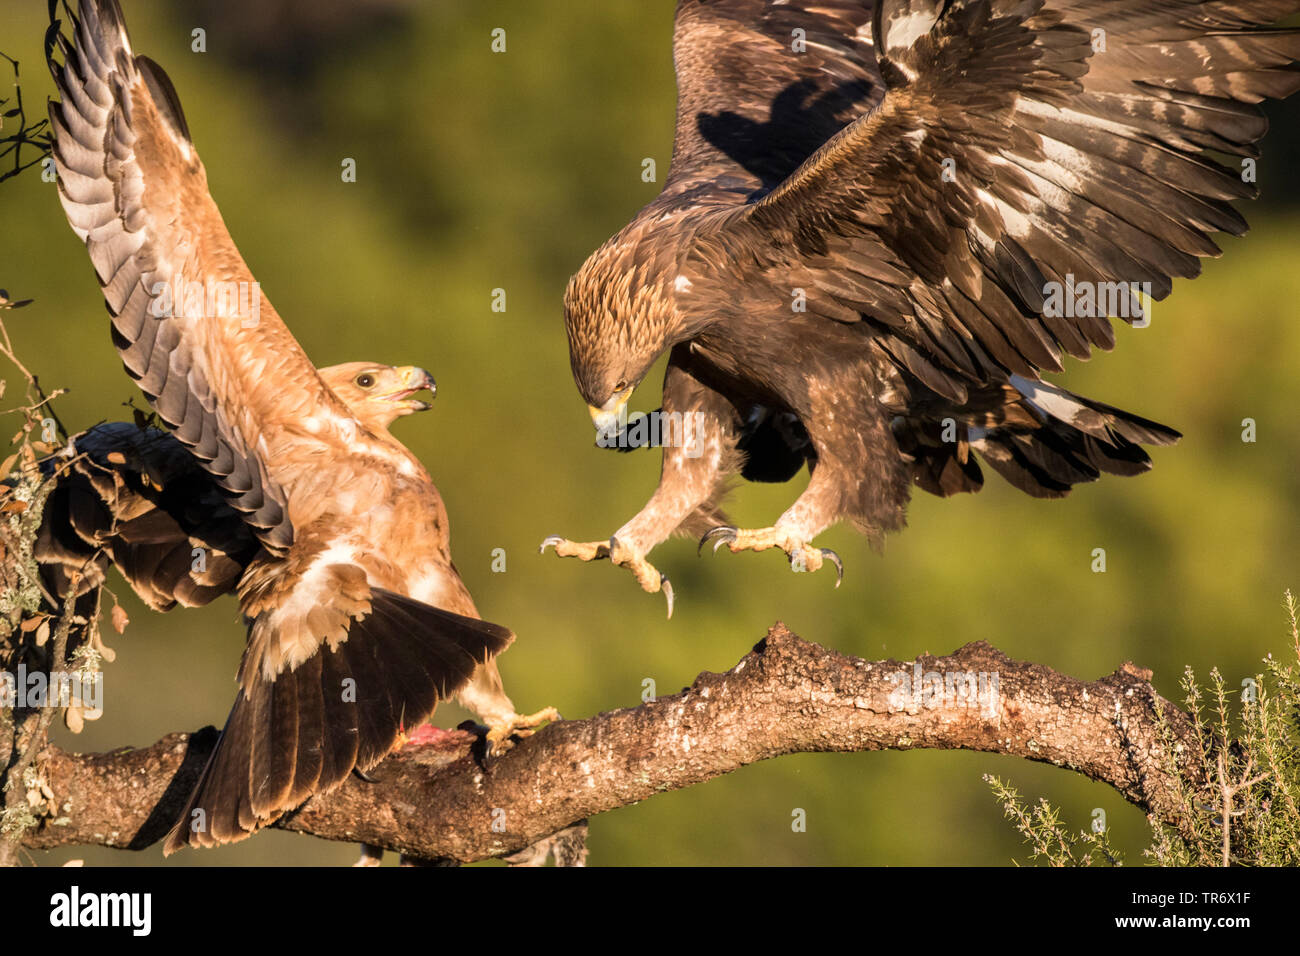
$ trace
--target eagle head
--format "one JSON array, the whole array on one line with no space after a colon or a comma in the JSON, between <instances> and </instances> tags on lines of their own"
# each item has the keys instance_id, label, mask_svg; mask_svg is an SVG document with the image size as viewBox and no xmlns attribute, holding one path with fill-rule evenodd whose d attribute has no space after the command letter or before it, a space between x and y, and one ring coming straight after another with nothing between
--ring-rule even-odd
<instances>
[{"instance_id":1,"label":"eagle head","mask_svg":"<svg viewBox=\"0 0 1300 956\"><path fill-rule=\"evenodd\" d=\"M617 431L631 394L661 354L678 340L679 324L671 286L646 263L638 261L636 246L616 238L591 256L569 282L564 299L564 311L573 377L599 432Z\"/></svg>"},{"instance_id":2,"label":"eagle head","mask_svg":"<svg viewBox=\"0 0 1300 956\"><path fill-rule=\"evenodd\" d=\"M354 362L320 369L319 373L326 384L364 426L378 433L386 432L390 425L400 417L432 408L431 402L412 397L424 390L436 395L436 382L426 370L414 366L396 367L366 362Z\"/></svg>"}]
</instances>

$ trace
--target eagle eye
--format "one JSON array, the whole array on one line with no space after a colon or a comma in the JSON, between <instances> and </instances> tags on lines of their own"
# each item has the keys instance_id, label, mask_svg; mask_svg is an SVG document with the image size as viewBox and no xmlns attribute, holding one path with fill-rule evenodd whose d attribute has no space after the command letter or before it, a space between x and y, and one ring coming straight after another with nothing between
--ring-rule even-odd
<instances>
[{"instance_id":1,"label":"eagle eye","mask_svg":"<svg viewBox=\"0 0 1300 956\"><path fill-rule=\"evenodd\" d=\"M628 388L629 384L626 380L621 380L615 385L614 391L616 394L624 391Z\"/></svg>"},{"instance_id":2,"label":"eagle eye","mask_svg":"<svg viewBox=\"0 0 1300 956\"><path fill-rule=\"evenodd\" d=\"M354 379L356 385L363 389L368 389L374 386L375 382L375 378L372 374L364 373Z\"/></svg>"}]
</instances>

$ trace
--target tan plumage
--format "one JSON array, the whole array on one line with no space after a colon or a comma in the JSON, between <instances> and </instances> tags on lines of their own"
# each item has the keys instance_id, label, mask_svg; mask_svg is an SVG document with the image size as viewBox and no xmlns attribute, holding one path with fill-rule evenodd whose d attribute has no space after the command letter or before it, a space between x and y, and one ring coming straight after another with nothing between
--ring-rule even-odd
<instances>
[{"instance_id":1,"label":"tan plumage","mask_svg":"<svg viewBox=\"0 0 1300 956\"><path fill-rule=\"evenodd\" d=\"M440 496L420 462L388 433L393 419L429 406L411 395L433 383L423 370L360 363L317 371L267 300L236 248L207 189L206 177L170 81L155 63L133 55L117 0L81 0L79 17L68 12L69 31L52 37L65 62L50 64L63 101L50 107L60 197L72 228L85 242L113 318L113 336L125 366L159 414L251 532L257 547L237 586L241 609L249 624L249 641L240 670L240 691L218 747L165 849L238 840L306 798L383 759L404 727L423 721L438 701L458 691L493 725L516 718L490 659L513 639L507 629L482 621L449 558L447 517Z\"/></svg>"}]
</instances>

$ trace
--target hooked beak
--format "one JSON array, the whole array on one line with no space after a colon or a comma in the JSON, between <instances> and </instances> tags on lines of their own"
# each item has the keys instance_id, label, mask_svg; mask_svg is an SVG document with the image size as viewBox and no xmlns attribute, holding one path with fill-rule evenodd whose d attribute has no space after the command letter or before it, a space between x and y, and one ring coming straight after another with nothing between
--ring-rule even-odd
<instances>
[{"instance_id":1,"label":"hooked beak","mask_svg":"<svg viewBox=\"0 0 1300 956\"><path fill-rule=\"evenodd\" d=\"M626 406L633 389L627 388L611 397L603 406L599 407L589 405L588 409L597 431L602 435L613 435L618 433L626 416Z\"/></svg>"},{"instance_id":2,"label":"hooked beak","mask_svg":"<svg viewBox=\"0 0 1300 956\"><path fill-rule=\"evenodd\" d=\"M411 411L426 411L433 407L431 401L425 401L409 397L420 391L428 390L431 394L431 398L436 395L436 383L431 374L423 368L409 366L397 369L403 388L383 398L397 400L411 399L407 403Z\"/></svg>"}]
</instances>

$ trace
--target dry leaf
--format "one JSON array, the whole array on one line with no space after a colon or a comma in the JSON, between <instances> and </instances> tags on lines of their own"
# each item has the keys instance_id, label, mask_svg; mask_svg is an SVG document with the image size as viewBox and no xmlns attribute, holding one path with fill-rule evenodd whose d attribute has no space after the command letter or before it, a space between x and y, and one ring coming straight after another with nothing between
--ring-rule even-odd
<instances>
[{"instance_id":1,"label":"dry leaf","mask_svg":"<svg viewBox=\"0 0 1300 956\"><path fill-rule=\"evenodd\" d=\"M18 458L17 452L7 457L0 465L0 480L2 480L10 474Z\"/></svg>"},{"instance_id":2,"label":"dry leaf","mask_svg":"<svg viewBox=\"0 0 1300 956\"><path fill-rule=\"evenodd\" d=\"M106 457L109 462L116 464L126 464L126 457L120 452L114 451L109 453Z\"/></svg>"},{"instance_id":3,"label":"dry leaf","mask_svg":"<svg viewBox=\"0 0 1300 956\"><path fill-rule=\"evenodd\" d=\"M48 619L48 615L37 615L23 621L20 625L20 632L29 633L38 627Z\"/></svg>"},{"instance_id":4,"label":"dry leaf","mask_svg":"<svg viewBox=\"0 0 1300 956\"><path fill-rule=\"evenodd\" d=\"M36 810L43 810L52 816L58 812L58 801L53 791L46 780L41 777L28 786L26 795L29 806Z\"/></svg>"},{"instance_id":5,"label":"dry leaf","mask_svg":"<svg viewBox=\"0 0 1300 956\"><path fill-rule=\"evenodd\" d=\"M28 507L27 502L18 500L10 500L0 507L0 514L9 515L24 512Z\"/></svg>"},{"instance_id":6,"label":"dry leaf","mask_svg":"<svg viewBox=\"0 0 1300 956\"><path fill-rule=\"evenodd\" d=\"M49 639L50 629L48 618L41 622L36 632L35 641L36 646L43 647Z\"/></svg>"},{"instance_id":7,"label":"dry leaf","mask_svg":"<svg viewBox=\"0 0 1300 956\"><path fill-rule=\"evenodd\" d=\"M64 720L68 730L75 734L80 733L84 726L84 719L82 709L78 704L72 704L66 710L64 716Z\"/></svg>"},{"instance_id":8,"label":"dry leaf","mask_svg":"<svg viewBox=\"0 0 1300 956\"><path fill-rule=\"evenodd\" d=\"M104 661L111 663L115 661L116 653L112 648L102 642L102 639L97 638L94 642L95 649L97 650Z\"/></svg>"},{"instance_id":9,"label":"dry leaf","mask_svg":"<svg viewBox=\"0 0 1300 956\"><path fill-rule=\"evenodd\" d=\"M114 605L111 614L111 620L113 628L119 635L124 633L125 629L129 623L129 617L123 608L119 605Z\"/></svg>"}]
</instances>

